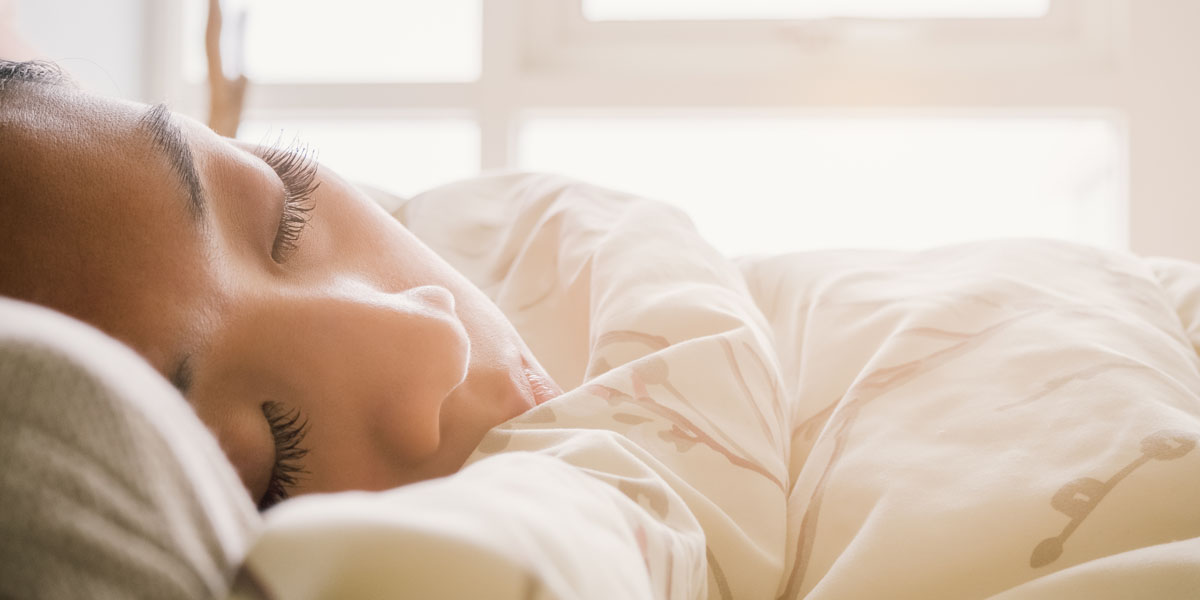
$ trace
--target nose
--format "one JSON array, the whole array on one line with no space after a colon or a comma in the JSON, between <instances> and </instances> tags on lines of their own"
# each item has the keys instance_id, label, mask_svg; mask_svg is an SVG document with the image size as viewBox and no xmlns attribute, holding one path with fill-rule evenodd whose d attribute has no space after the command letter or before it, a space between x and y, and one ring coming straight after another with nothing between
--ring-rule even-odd
<instances>
[{"instance_id":1,"label":"nose","mask_svg":"<svg viewBox=\"0 0 1200 600\"><path fill-rule=\"evenodd\" d=\"M390 298L391 318L386 320L392 334L380 333L381 353L385 346L396 359L394 370L408 374L409 390L424 389L426 395L443 399L465 379L470 357L470 342L465 327L456 312L454 295L444 287L431 285L413 287Z\"/></svg>"},{"instance_id":2,"label":"nose","mask_svg":"<svg viewBox=\"0 0 1200 600\"><path fill-rule=\"evenodd\" d=\"M342 281L334 288L286 300L287 306L275 306L272 315L288 315L294 327L290 335L273 339L285 345L282 354L304 359L274 366L286 370L298 388L310 390L323 406L336 405L337 415L319 423L316 414L310 415L314 428L333 429L335 419L342 446L352 437L401 461L418 460L436 451L440 443L441 405L466 378L470 360L470 343L466 329L455 311L455 298L442 286L424 285L398 291L384 290L363 282ZM277 318L260 312L261 321Z\"/></svg>"},{"instance_id":3,"label":"nose","mask_svg":"<svg viewBox=\"0 0 1200 600\"><path fill-rule=\"evenodd\" d=\"M409 289L404 293L412 302L425 307L428 311L440 317L451 317L457 320L455 313L455 301L451 292L444 287L431 285L425 285Z\"/></svg>"},{"instance_id":4,"label":"nose","mask_svg":"<svg viewBox=\"0 0 1200 600\"><path fill-rule=\"evenodd\" d=\"M410 460L424 456L436 450L440 442L440 413L442 404L466 378L470 360L470 342L466 329L457 314L453 294L442 286L424 285L377 297L386 309L370 321L371 331L360 329L359 340L349 340L354 344L364 344L357 361L364 367L359 376L374 382L358 388L374 400L364 406L363 416L375 429L374 433L379 443L392 448L393 455Z\"/></svg>"}]
</instances>

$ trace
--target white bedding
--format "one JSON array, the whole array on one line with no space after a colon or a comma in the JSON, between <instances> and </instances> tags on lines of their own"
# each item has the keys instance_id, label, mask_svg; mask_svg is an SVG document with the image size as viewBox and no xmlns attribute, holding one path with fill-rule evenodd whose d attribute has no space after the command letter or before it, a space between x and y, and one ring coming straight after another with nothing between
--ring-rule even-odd
<instances>
[{"instance_id":1,"label":"white bedding","mask_svg":"<svg viewBox=\"0 0 1200 600\"><path fill-rule=\"evenodd\" d=\"M1026 240L980 243L918 253L818 252L730 261L699 238L686 216L664 204L552 176L507 174L456 183L419 195L396 213L410 228L496 300L567 394L493 430L459 475L377 494L352 493L296 499L268 513L265 533L250 553L238 596L254 596L251 580L277 597L630 598L1188 598L1200 589L1200 270L1183 262L1147 260L1055 242Z\"/></svg>"}]
</instances>

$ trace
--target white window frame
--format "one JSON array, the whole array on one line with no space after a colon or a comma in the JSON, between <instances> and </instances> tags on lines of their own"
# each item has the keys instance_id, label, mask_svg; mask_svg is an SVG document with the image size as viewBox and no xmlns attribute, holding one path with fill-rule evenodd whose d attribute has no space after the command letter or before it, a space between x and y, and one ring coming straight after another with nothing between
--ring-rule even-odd
<instances>
[{"instance_id":1,"label":"white window frame","mask_svg":"<svg viewBox=\"0 0 1200 600\"><path fill-rule=\"evenodd\" d=\"M469 116L481 123L481 164L484 169L511 167L519 119L542 109L703 108L756 110L761 108L832 109L860 108L915 109L925 113L942 109L1094 109L1117 106L1114 83L1121 39L1114 22L1122 16L1123 0L1051 0L1049 15L1036 19L932 19L890 20L846 18L813 20L590 22L582 17L581 0L482 0L482 59L480 80L460 83L256 84L248 100L247 117L295 117L369 113L373 116ZM205 110L203 86L181 82L182 56L175 32L183 31L181 2L151 2L149 12L151 88L156 96L171 98L180 110L199 115Z\"/></svg>"},{"instance_id":2,"label":"white window frame","mask_svg":"<svg viewBox=\"0 0 1200 600\"><path fill-rule=\"evenodd\" d=\"M527 65L534 71L599 75L612 74L697 75L710 76L783 75L791 79L824 74L849 72L852 78L880 74L903 75L936 74L940 76L986 72L1021 72L1030 67L1068 69L1104 65L1116 36L1115 19L1119 13L1117 3L1111 0L1051 0L1048 14L1038 18L975 18L899 19L841 18L774 20L609 21L593 22L584 19L580 0L518 0L521 14L529 16L521 20Z\"/></svg>"},{"instance_id":3,"label":"white window frame","mask_svg":"<svg viewBox=\"0 0 1200 600\"><path fill-rule=\"evenodd\" d=\"M1179 203L1157 207L1147 197L1173 185L1185 190L1198 187L1183 170L1162 161L1165 151L1178 151L1181 143L1163 138L1169 120L1195 123L1180 110L1165 114L1129 92L1142 65L1131 64L1129 13L1154 11L1131 0L1052 0L1048 15L1035 19L921 19L891 20L848 18L801 20L590 22L583 18L580 0L482 0L482 60L479 80L459 83L263 84L254 86L246 109L247 118L333 118L340 114L389 118L416 118L433 115L471 118L480 126L480 167L485 170L516 167L515 140L524 119L543 114L642 114L681 110L704 113L840 115L862 111L893 116L1104 115L1116 124L1132 149L1127 187L1132 198L1143 188L1143 207L1122 206L1118 214L1131 215L1126 231L1134 250L1200 257L1200 249L1163 209L1178 210ZM177 40L182 28L181 2L148 2L148 48L158 49L148 61L149 88L154 99L167 98L182 112L204 115L204 87L180 81L182 59ZM1189 11L1182 0L1168 0L1174 11ZM1137 178L1138 169L1156 177Z\"/></svg>"}]
</instances>

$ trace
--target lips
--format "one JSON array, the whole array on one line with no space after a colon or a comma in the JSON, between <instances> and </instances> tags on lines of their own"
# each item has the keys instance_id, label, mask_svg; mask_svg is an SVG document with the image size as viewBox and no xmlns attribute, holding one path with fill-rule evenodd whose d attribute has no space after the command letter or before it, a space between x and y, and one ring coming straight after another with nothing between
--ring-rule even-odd
<instances>
[{"instance_id":1,"label":"lips","mask_svg":"<svg viewBox=\"0 0 1200 600\"><path fill-rule=\"evenodd\" d=\"M532 368L526 367L524 373L529 385L535 404L539 405L556 397L562 393L555 383L548 378L535 372Z\"/></svg>"}]
</instances>

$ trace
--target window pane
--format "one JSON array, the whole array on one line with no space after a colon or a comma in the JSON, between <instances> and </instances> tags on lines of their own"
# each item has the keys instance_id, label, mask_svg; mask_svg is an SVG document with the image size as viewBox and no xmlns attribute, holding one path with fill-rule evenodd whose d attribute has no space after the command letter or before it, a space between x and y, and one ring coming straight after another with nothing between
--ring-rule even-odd
<instances>
[{"instance_id":1,"label":"window pane","mask_svg":"<svg viewBox=\"0 0 1200 600\"><path fill-rule=\"evenodd\" d=\"M479 170L479 131L475 122L465 119L419 119L297 120L256 120L247 122L237 136L249 142L270 144L281 138L285 144L296 137L315 148L322 163L350 181L372 185L403 196L409 196L439 184L477 174Z\"/></svg>"},{"instance_id":2,"label":"window pane","mask_svg":"<svg viewBox=\"0 0 1200 600\"><path fill-rule=\"evenodd\" d=\"M245 67L248 77L259 82L309 82L468 81L477 79L480 71L481 33L481 0L391 0L382 3L375 0L242 0L238 2L226 0L226 34L235 40L238 7L245 8ZM185 48L186 71L190 80L201 81L204 77L203 35L208 0L187 0Z\"/></svg>"},{"instance_id":3,"label":"window pane","mask_svg":"<svg viewBox=\"0 0 1200 600\"><path fill-rule=\"evenodd\" d=\"M582 0L585 17L591 20L676 20L699 19L806 19L832 17L898 18L1037 18L1045 15L1049 8L1050 0L769 0Z\"/></svg>"},{"instance_id":4,"label":"window pane","mask_svg":"<svg viewBox=\"0 0 1200 600\"><path fill-rule=\"evenodd\" d=\"M1123 194L1124 162L1121 138L1111 121L1095 118L846 118L643 118L536 118L526 122L518 143L520 168L566 173L593 182L673 202L691 214L699 229L720 249L731 254L839 247L914 248L992 237L1025 236L1052 237L1112 247L1124 246Z\"/></svg>"}]
</instances>

